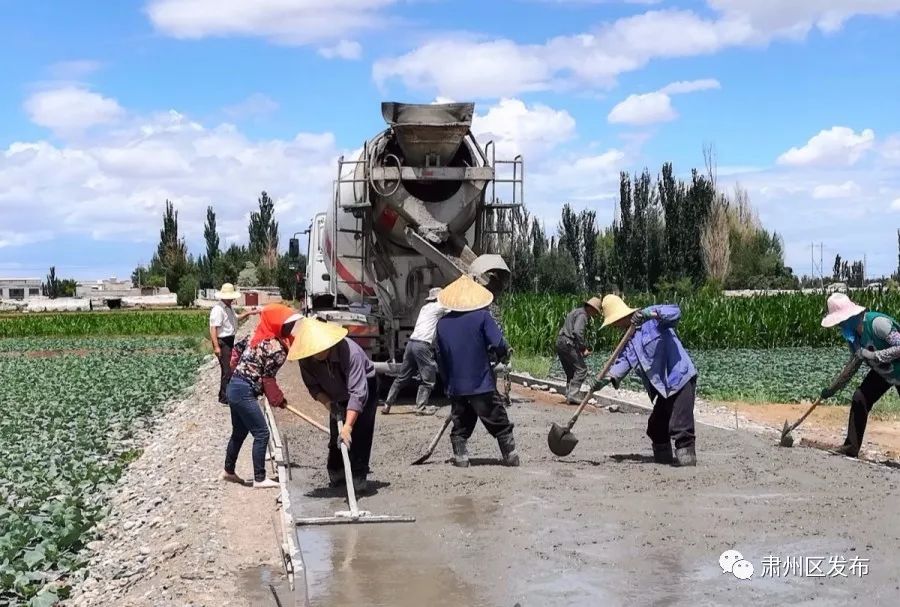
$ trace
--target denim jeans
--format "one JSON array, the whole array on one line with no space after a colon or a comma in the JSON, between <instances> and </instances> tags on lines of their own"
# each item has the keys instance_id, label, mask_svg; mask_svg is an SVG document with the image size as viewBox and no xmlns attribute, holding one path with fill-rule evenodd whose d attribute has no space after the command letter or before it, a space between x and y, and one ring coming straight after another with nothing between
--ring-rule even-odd
<instances>
[{"instance_id":1,"label":"denim jeans","mask_svg":"<svg viewBox=\"0 0 900 607\"><path fill-rule=\"evenodd\" d=\"M227 398L231 413L232 433L226 450L225 465L225 472L234 473L239 453L243 443L249 432L253 437L252 457L255 481L262 481L266 479L265 459L269 438L269 430L264 416L253 388L247 381L238 375L233 375L227 387Z\"/></svg>"}]
</instances>

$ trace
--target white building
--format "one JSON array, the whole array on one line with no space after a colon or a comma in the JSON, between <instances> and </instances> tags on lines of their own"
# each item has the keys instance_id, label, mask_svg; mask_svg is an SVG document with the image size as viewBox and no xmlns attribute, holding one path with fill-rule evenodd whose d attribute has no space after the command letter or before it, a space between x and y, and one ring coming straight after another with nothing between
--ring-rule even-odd
<instances>
[{"instance_id":1,"label":"white building","mask_svg":"<svg viewBox=\"0 0 900 607\"><path fill-rule=\"evenodd\" d=\"M41 296L42 280L37 278L0 278L0 299L17 300L25 300Z\"/></svg>"},{"instance_id":2,"label":"white building","mask_svg":"<svg viewBox=\"0 0 900 607\"><path fill-rule=\"evenodd\" d=\"M88 281L78 282L76 288L76 297L93 297L97 298L104 297L118 297L140 295L140 290L133 288L131 280L120 280L115 277L93 281Z\"/></svg>"}]
</instances>

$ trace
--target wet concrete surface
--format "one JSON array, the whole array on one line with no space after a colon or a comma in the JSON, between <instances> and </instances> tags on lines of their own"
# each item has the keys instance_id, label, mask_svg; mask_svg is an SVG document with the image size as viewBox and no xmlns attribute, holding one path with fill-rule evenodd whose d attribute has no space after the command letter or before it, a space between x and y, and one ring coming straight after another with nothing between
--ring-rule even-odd
<instances>
[{"instance_id":1,"label":"wet concrete surface","mask_svg":"<svg viewBox=\"0 0 900 607\"><path fill-rule=\"evenodd\" d=\"M900 471L864 464L810 449L778 449L766 439L749 434L698 426L698 467L682 469L651 463L645 415L586 411L574 429L581 441L571 456L556 459L547 448L546 435L551 422L566 422L573 409L537 403L519 403L510 408L523 467L499 466L499 449L480 424L469 446L474 466L461 470L447 463L451 448L446 434L426 465L411 466L440 426L446 408L433 417L378 414L372 464L376 493L360 498L360 507L378 514L416 515L417 523L303 528L299 533L313 606L509 606L533 607L619 605L844 605L861 600L870 605L900 604L900 570L895 559L900 550ZM280 424L295 463L292 490L296 516L326 516L347 508L342 491L326 490L326 437L285 413ZM829 558L869 558L867 576L852 575L821 578L798 575L788 558L823 558L827 574ZM718 567L719 554L728 549L738 549L756 569L751 580L740 580ZM313 404L295 378L283 378L290 403L324 419L324 411ZM766 556L782 559L778 578L763 569Z\"/></svg>"}]
</instances>

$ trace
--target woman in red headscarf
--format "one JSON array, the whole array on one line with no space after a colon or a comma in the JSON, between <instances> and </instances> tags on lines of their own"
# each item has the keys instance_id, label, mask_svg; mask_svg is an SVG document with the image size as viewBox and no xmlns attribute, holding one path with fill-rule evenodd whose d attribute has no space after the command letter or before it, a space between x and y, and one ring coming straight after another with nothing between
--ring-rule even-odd
<instances>
[{"instance_id":1,"label":"woman in red headscarf","mask_svg":"<svg viewBox=\"0 0 900 607\"><path fill-rule=\"evenodd\" d=\"M285 361L293 339L292 332L295 322L302 317L292 309L282 304L269 304L262 309L259 323L253 335L235 346L237 362L225 393L231 412L232 432L226 451L223 480L244 484L243 479L236 474L235 468L240 449L249 432L253 437L253 446L254 488L276 488L280 484L266 477L265 458L269 437L267 425L257 400L264 392L271 405L281 407L286 406L286 400L274 378Z\"/></svg>"}]
</instances>

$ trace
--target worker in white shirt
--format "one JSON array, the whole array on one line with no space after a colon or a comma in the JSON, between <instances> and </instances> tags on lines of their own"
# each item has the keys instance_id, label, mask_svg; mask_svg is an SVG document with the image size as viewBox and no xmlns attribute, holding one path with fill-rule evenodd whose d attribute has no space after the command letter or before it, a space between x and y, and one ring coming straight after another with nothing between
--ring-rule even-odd
<instances>
[{"instance_id":1,"label":"worker in white shirt","mask_svg":"<svg viewBox=\"0 0 900 607\"><path fill-rule=\"evenodd\" d=\"M433 288L429 292L425 305L421 308L413 331L407 343L400 372L391 386L383 407L383 413L388 414L395 403L401 389L412 382L417 372L421 379L416 398L416 415L432 415L437 408L427 405L435 384L437 373L437 366L434 353L434 345L437 323L448 311L437 300L441 288Z\"/></svg>"},{"instance_id":2,"label":"worker in white shirt","mask_svg":"<svg viewBox=\"0 0 900 607\"><path fill-rule=\"evenodd\" d=\"M231 377L231 371L230 360L239 321L244 319L251 315L258 314L259 310L250 310L238 315L234 311L232 302L240 297L240 292L230 283L224 283L217 293L218 304L211 309L209 321L210 337L215 354L219 362L221 375L218 399L221 404L228 405L225 391Z\"/></svg>"}]
</instances>

